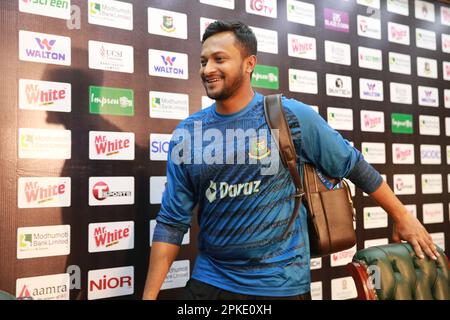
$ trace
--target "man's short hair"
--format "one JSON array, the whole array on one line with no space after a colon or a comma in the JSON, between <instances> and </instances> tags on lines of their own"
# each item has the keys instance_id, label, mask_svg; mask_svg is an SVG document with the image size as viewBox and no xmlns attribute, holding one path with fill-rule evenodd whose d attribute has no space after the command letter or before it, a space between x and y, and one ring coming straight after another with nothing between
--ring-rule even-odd
<instances>
[{"instance_id":1,"label":"man's short hair","mask_svg":"<svg viewBox=\"0 0 450 320\"><path fill-rule=\"evenodd\" d=\"M257 51L257 41L256 37L250 27L243 23L239 21L226 21L218 20L211 23L206 29L203 35L202 40L202 44L210 37L218 33L230 31L234 34L236 39L243 50L241 51L245 57L252 55L256 55Z\"/></svg>"}]
</instances>

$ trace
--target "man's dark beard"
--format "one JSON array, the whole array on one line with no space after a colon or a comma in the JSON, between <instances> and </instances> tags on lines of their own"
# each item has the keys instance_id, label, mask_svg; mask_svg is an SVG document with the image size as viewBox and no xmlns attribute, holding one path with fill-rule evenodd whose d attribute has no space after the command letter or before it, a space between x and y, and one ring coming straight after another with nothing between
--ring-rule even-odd
<instances>
[{"instance_id":1,"label":"man's dark beard","mask_svg":"<svg viewBox=\"0 0 450 320\"><path fill-rule=\"evenodd\" d=\"M208 97L217 101L219 101L227 99L233 95L238 88L242 85L244 76L242 74L242 65L239 71L240 76L234 80L234 81L227 89L226 87L221 91L214 95L210 94L206 89L206 85L205 87L206 93Z\"/></svg>"}]
</instances>

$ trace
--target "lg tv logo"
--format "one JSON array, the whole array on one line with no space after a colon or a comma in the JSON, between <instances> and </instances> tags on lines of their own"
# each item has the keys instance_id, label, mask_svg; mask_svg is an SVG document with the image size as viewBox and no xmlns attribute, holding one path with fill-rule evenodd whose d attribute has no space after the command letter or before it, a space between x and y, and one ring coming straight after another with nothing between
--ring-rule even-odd
<instances>
[{"instance_id":1,"label":"lg tv logo","mask_svg":"<svg viewBox=\"0 0 450 320\"><path fill-rule=\"evenodd\" d=\"M246 0L246 11L250 13L269 17L276 18L277 16L277 5L276 0Z\"/></svg>"},{"instance_id":2,"label":"lg tv logo","mask_svg":"<svg viewBox=\"0 0 450 320\"><path fill-rule=\"evenodd\" d=\"M150 134L150 160L157 161L167 161L168 154L169 150L170 141L173 135L169 134Z\"/></svg>"}]
</instances>

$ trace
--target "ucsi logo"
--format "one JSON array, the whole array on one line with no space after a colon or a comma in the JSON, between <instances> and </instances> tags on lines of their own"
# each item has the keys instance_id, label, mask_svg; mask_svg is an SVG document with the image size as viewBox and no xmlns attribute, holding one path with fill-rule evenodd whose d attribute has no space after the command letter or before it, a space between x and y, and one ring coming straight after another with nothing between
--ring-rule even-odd
<instances>
[{"instance_id":1,"label":"ucsi logo","mask_svg":"<svg viewBox=\"0 0 450 320\"><path fill-rule=\"evenodd\" d=\"M120 59L124 56L123 55L122 51L107 49L102 45L100 49L100 54L103 58L114 59Z\"/></svg>"},{"instance_id":2,"label":"ucsi logo","mask_svg":"<svg viewBox=\"0 0 450 320\"><path fill-rule=\"evenodd\" d=\"M227 197L233 198L237 197L241 195L248 196L252 194L257 193L260 191L259 187L262 181L258 180L254 181L229 185L228 183L224 182L217 183L213 181L210 181L210 184L205 193L205 195L209 202L211 203L218 199L223 199Z\"/></svg>"},{"instance_id":3,"label":"ucsi logo","mask_svg":"<svg viewBox=\"0 0 450 320\"><path fill-rule=\"evenodd\" d=\"M272 14L274 7L269 5L267 0L251 0L250 3L250 8L255 11L261 12L263 13Z\"/></svg>"},{"instance_id":4,"label":"ucsi logo","mask_svg":"<svg viewBox=\"0 0 450 320\"><path fill-rule=\"evenodd\" d=\"M173 66L174 63L176 59L176 57L165 56L161 56L162 59L164 64L167 66L169 66L167 65Z\"/></svg>"}]
</instances>

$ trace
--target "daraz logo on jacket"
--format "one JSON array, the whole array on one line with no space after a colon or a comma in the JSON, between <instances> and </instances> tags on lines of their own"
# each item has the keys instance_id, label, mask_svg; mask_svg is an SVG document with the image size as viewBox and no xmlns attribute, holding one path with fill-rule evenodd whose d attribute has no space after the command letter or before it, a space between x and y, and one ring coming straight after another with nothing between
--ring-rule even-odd
<instances>
[{"instance_id":1,"label":"daraz logo on jacket","mask_svg":"<svg viewBox=\"0 0 450 320\"><path fill-rule=\"evenodd\" d=\"M205 195L209 202L211 203L218 199L223 199L226 197L234 198L243 195L247 196L256 193L260 191L259 187L261 183L261 179L256 181L253 181L244 183L232 184L231 185L225 182L216 183L215 181L210 181L210 184L205 193Z\"/></svg>"}]
</instances>

